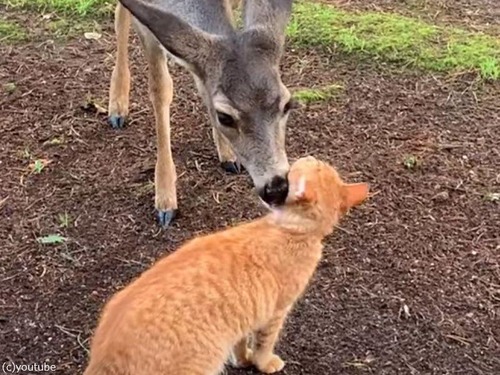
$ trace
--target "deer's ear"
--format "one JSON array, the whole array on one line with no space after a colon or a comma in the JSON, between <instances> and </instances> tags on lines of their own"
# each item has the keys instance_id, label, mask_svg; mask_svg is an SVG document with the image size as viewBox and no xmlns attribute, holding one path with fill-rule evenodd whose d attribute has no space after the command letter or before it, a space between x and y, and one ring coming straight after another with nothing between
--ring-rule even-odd
<instances>
[{"instance_id":1,"label":"deer's ear","mask_svg":"<svg viewBox=\"0 0 500 375\"><path fill-rule=\"evenodd\" d=\"M161 8L143 0L120 0L121 4L142 24L152 32L157 39L173 57L174 57L183 65L201 78L206 74L206 67L211 57L220 53L223 45L223 40L219 37L205 32L189 24L173 14Z\"/></svg>"},{"instance_id":2,"label":"deer's ear","mask_svg":"<svg viewBox=\"0 0 500 375\"><path fill-rule=\"evenodd\" d=\"M346 184L342 186L343 192L343 196L344 200L343 204L346 209L356 206L360 204L367 198L369 190L369 185L365 183L355 183L351 184Z\"/></svg>"},{"instance_id":3,"label":"deer's ear","mask_svg":"<svg viewBox=\"0 0 500 375\"><path fill-rule=\"evenodd\" d=\"M244 30L254 35L250 39L260 46L265 46L267 50L276 61L280 60L285 40L285 29L290 17L292 9L292 0L245 0L243 10Z\"/></svg>"}]
</instances>

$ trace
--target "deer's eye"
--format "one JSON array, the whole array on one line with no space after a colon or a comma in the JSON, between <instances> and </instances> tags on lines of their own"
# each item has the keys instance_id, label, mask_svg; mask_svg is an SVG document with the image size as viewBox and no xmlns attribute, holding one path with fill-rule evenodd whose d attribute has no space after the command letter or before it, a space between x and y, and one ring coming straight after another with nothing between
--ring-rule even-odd
<instances>
[{"instance_id":1,"label":"deer's eye","mask_svg":"<svg viewBox=\"0 0 500 375\"><path fill-rule=\"evenodd\" d=\"M236 127L236 123L233 117L225 113L221 112L217 112L217 117L220 124L227 127L232 127L232 128Z\"/></svg>"},{"instance_id":2,"label":"deer's eye","mask_svg":"<svg viewBox=\"0 0 500 375\"><path fill-rule=\"evenodd\" d=\"M290 99L286 104L284 108L284 113L286 114L292 110L296 109L299 107L299 103L298 101L294 99Z\"/></svg>"}]
</instances>

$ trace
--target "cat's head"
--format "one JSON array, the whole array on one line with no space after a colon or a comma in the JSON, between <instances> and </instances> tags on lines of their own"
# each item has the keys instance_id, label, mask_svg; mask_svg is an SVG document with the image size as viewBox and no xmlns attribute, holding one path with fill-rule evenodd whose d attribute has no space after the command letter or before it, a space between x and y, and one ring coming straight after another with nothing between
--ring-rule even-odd
<instances>
[{"instance_id":1,"label":"cat's head","mask_svg":"<svg viewBox=\"0 0 500 375\"><path fill-rule=\"evenodd\" d=\"M288 177L290 187L288 197L282 210L294 213L294 215L317 223L324 232L330 232L338 221L349 209L362 203L368 197L369 186L365 183L347 183L342 180L335 168L311 156L298 159L291 167Z\"/></svg>"}]
</instances>

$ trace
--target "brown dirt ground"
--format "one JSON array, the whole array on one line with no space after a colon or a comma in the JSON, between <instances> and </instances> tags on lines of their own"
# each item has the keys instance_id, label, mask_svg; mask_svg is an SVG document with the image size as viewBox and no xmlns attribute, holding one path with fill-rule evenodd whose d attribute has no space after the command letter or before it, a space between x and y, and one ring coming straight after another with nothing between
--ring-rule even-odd
<instances>
[{"instance_id":1,"label":"brown dirt ground","mask_svg":"<svg viewBox=\"0 0 500 375\"><path fill-rule=\"evenodd\" d=\"M283 62L284 81L290 88L335 83L344 84L344 93L336 100L307 107L295 114L289 123L288 151L292 159L309 153L334 163L351 181L368 181L377 194L342 223L342 227L326 242L325 255L310 288L290 318L277 351L288 361L283 374L500 374L500 213L498 203L485 199L486 194L500 191L500 84L482 84L472 76L437 77L410 72L392 72L388 67L367 65L340 54L329 56L318 52L289 50ZM57 365L60 374L80 373L86 362L88 341L105 300L162 255L175 249L188 238L257 216L262 212L251 189L248 175L226 176L218 167L207 118L188 75L174 67L176 95L172 118L173 148L179 176L178 186L181 215L169 230L160 232L154 220L152 178L155 159L155 141L152 112L148 99L144 60L135 40L132 53L133 80L131 124L123 131L110 130L103 115L81 108L89 97L106 105L108 82L113 62L112 34L104 34L100 41L74 40L62 45L49 40L25 45L0 47L0 83L16 82L16 91L0 95L0 242L0 359L25 364L45 361ZM40 245L36 238L57 232L69 239L64 245ZM40 174L29 173L30 157L52 160ZM409 170L402 165L406 154L418 157L419 167ZM68 228L60 228L58 216L66 212L72 219ZM229 370L228 374L255 373Z\"/></svg>"}]
</instances>

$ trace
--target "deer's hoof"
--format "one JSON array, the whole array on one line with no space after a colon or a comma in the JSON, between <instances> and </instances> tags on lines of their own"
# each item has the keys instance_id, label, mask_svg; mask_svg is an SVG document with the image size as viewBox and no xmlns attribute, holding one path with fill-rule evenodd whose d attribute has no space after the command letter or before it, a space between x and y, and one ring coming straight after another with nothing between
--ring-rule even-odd
<instances>
[{"instance_id":1,"label":"deer's hoof","mask_svg":"<svg viewBox=\"0 0 500 375\"><path fill-rule=\"evenodd\" d=\"M125 127L126 119L126 117L125 116L115 115L110 115L108 119L108 120L110 124L113 129L121 129Z\"/></svg>"},{"instance_id":2,"label":"deer's hoof","mask_svg":"<svg viewBox=\"0 0 500 375\"><path fill-rule=\"evenodd\" d=\"M166 228L170 225L177 215L177 210L157 210L157 217L158 223L161 227L165 229Z\"/></svg>"},{"instance_id":3,"label":"deer's hoof","mask_svg":"<svg viewBox=\"0 0 500 375\"><path fill-rule=\"evenodd\" d=\"M234 174L238 174L242 172L243 170L243 166L237 161L234 162L230 161L224 161L226 162L221 162L221 168L228 173Z\"/></svg>"}]
</instances>

